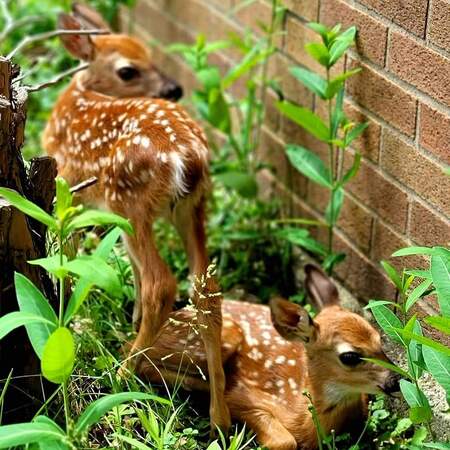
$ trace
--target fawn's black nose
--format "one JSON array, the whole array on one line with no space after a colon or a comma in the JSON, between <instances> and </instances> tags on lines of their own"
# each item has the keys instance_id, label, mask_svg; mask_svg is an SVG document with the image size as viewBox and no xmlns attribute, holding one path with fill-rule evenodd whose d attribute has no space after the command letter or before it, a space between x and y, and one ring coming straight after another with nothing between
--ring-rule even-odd
<instances>
[{"instance_id":1,"label":"fawn's black nose","mask_svg":"<svg viewBox=\"0 0 450 450\"><path fill-rule=\"evenodd\" d=\"M167 100L176 101L177 101L181 98L183 94L183 90L182 87L174 82L170 82L165 85L161 93L161 97Z\"/></svg>"},{"instance_id":2,"label":"fawn's black nose","mask_svg":"<svg viewBox=\"0 0 450 450\"><path fill-rule=\"evenodd\" d=\"M400 391L400 387L399 382L401 378L399 374L395 373L394 373L390 375L389 376L385 382L382 387L382 389L386 394L390 394L395 393Z\"/></svg>"}]
</instances>

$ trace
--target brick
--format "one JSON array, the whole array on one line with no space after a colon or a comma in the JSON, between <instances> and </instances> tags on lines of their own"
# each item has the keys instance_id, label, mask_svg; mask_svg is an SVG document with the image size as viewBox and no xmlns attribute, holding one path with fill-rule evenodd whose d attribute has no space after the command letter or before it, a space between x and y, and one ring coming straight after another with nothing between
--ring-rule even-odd
<instances>
[{"instance_id":1,"label":"brick","mask_svg":"<svg viewBox=\"0 0 450 450\"><path fill-rule=\"evenodd\" d=\"M319 5L319 0L284 0L284 6L294 13L304 18L309 21L318 21Z\"/></svg>"},{"instance_id":2,"label":"brick","mask_svg":"<svg viewBox=\"0 0 450 450\"><path fill-rule=\"evenodd\" d=\"M426 25L427 10L428 0L409 0L405 1L393 0L358 0L363 4L381 14L411 32L423 38L424 36Z\"/></svg>"},{"instance_id":3,"label":"brick","mask_svg":"<svg viewBox=\"0 0 450 450\"><path fill-rule=\"evenodd\" d=\"M367 303L371 299L390 298L394 298L395 293L395 289L385 276L382 273L378 266L372 262L352 245L348 240L340 236L335 236L335 251L347 253L344 261L336 267L336 272L337 278L348 288L353 292L355 292L358 298Z\"/></svg>"},{"instance_id":4,"label":"brick","mask_svg":"<svg viewBox=\"0 0 450 450\"><path fill-rule=\"evenodd\" d=\"M353 141L352 147L360 151L363 156L374 162L377 162L379 158L379 153L381 134L381 125L376 121L367 117L357 106L353 105L349 102L344 102L344 110L350 120L355 123L362 123L367 122L368 126L360 137Z\"/></svg>"},{"instance_id":5,"label":"brick","mask_svg":"<svg viewBox=\"0 0 450 450\"><path fill-rule=\"evenodd\" d=\"M441 245L442 246L450 246L450 217L445 218L438 215L428 206L420 202L414 201L411 206L411 213L409 234L412 240L420 245L431 246Z\"/></svg>"},{"instance_id":6,"label":"brick","mask_svg":"<svg viewBox=\"0 0 450 450\"><path fill-rule=\"evenodd\" d=\"M419 123L419 141L422 146L434 154L447 164L450 164L450 115L442 113L425 104L420 104Z\"/></svg>"},{"instance_id":7,"label":"brick","mask_svg":"<svg viewBox=\"0 0 450 450\"><path fill-rule=\"evenodd\" d=\"M414 136L417 110L417 100L400 87L395 84L379 73L370 68L366 65L361 63L357 65L356 61L352 61L350 65L350 70L359 66L364 70L347 81L347 93L358 103L370 110L401 131L410 136Z\"/></svg>"},{"instance_id":8,"label":"brick","mask_svg":"<svg viewBox=\"0 0 450 450\"><path fill-rule=\"evenodd\" d=\"M388 227L379 220L375 220L374 229L374 233L371 251L371 259L378 265L382 260L386 260L391 264L398 269L402 268L406 258L393 258L391 256L395 251L408 246L408 242L404 237Z\"/></svg>"},{"instance_id":9,"label":"brick","mask_svg":"<svg viewBox=\"0 0 450 450\"><path fill-rule=\"evenodd\" d=\"M359 249L366 253L368 252L370 245L373 216L369 211L348 195L345 196L337 226L356 244ZM318 213L323 214L329 201L330 195L328 189L311 182L308 185L307 201Z\"/></svg>"},{"instance_id":10,"label":"brick","mask_svg":"<svg viewBox=\"0 0 450 450\"><path fill-rule=\"evenodd\" d=\"M320 36L296 18L289 15L286 22L286 32L284 48L285 52L292 58L311 70L325 76L325 69L308 54L304 47L307 43L320 41ZM343 59L336 63L331 71L332 75L342 72L344 67L344 61Z\"/></svg>"},{"instance_id":11,"label":"brick","mask_svg":"<svg viewBox=\"0 0 450 450\"><path fill-rule=\"evenodd\" d=\"M381 164L383 168L399 181L413 190L424 199L436 206L445 214L450 216L450 177L446 176L443 171L443 166L437 163L419 152L413 147L399 138L391 132L386 129L383 132L382 145Z\"/></svg>"},{"instance_id":12,"label":"brick","mask_svg":"<svg viewBox=\"0 0 450 450\"><path fill-rule=\"evenodd\" d=\"M359 172L355 177L347 186L348 191L355 195L366 207L376 212L378 215L391 224L399 231L404 232L406 228L408 199L406 193L384 177L382 173L363 160ZM349 157L344 165L348 168L351 162Z\"/></svg>"},{"instance_id":13,"label":"brick","mask_svg":"<svg viewBox=\"0 0 450 450\"><path fill-rule=\"evenodd\" d=\"M249 4L238 9L235 15L239 22L245 26L250 28L260 34L262 33L261 29L258 25L258 23L263 23L269 25L271 20L272 13L272 9L271 4L263 0L257 0Z\"/></svg>"},{"instance_id":14,"label":"brick","mask_svg":"<svg viewBox=\"0 0 450 450\"><path fill-rule=\"evenodd\" d=\"M262 128L260 147L257 154L259 160L264 163L269 165L272 171L280 181L286 184L289 179L290 165L285 153L283 141L279 139L276 135L266 128Z\"/></svg>"},{"instance_id":15,"label":"brick","mask_svg":"<svg viewBox=\"0 0 450 450\"><path fill-rule=\"evenodd\" d=\"M427 37L431 42L449 52L450 52L450 36L449 32L450 28L450 0L435 0L430 4L429 20L429 24L427 32Z\"/></svg>"},{"instance_id":16,"label":"brick","mask_svg":"<svg viewBox=\"0 0 450 450\"><path fill-rule=\"evenodd\" d=\"M165 44L170 44L175 42L194 43L194 37L172 20L158 8L155 4L145 1L141 1L137 3L133 13L133 17L136 24L141 26L142 30L150 33L157 40Z\"/></svg>"},{"instance_id":17,"label":"brick","mask_svg":"<svg viewBox=\"0 0 450 450\"><path fill-rule=\"evenodd\" d=\"M215 5L217 5L220 9L227 10L228 10L234 6L234 0L208 0Z\"/></svg>"},{"instance_id":18,"label":"brick","mask_svg":"<svg viewBox=\"0 0 450 450\"><path fill-rule=\"evenodd\" d=\"M341 23L344 29L354 25L357 27L356 50L361 54L379 65L384 66L387 41L387 26L376 20L369 15L352 7L344 1L340 0L321 0L321 21L329 26L333 26L337 23Z\"/></svg>"},{"instance_id":19,"label":"brick","mask_svg":"<svg viewBox=\"0 0 450 450\"><path fill-rule=\"evenodd\" d=\"M397 32L392 32L390 41L388 63L389 70L405 81L411 84L432 97L450 107L450 85L447 79L450 69L450 59L447 58L419 43L407 36Z\"/></svg>"},{"instance_id":20,"label":"brick","mask_svg":"<svg viewBox=\"0 0 450 450\"><path fill-rule=\"evenodd\" d=\"M339 228L343 230L348 237L366 254L368 253L370 246L371 235L373 216L367 209L363 207L356 201L346 194L343 204L340 217L337 224Z\"/></svg>"}]
</instances>

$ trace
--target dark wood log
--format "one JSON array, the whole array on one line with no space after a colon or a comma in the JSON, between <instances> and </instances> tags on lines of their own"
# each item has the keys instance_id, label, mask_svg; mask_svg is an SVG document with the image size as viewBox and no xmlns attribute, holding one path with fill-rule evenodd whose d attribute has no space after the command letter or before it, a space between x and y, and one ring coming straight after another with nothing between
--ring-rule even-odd
<instances>
[{"instance_id":1,"label":"dark wood log","mask_svg":"<svg viewBox=\"0 0 450 450\"><path fill-rule=\"evenodd\" d=\"M14 189L47 211L51 211L54 194L54 179L56 175L56 164L51 158L39 158L33 161L28 174L20 151L24 140L27 91L20 87L13 89L11 84L12 78L16 72L10 61L0 57L0 185ZM45 226L30 219L7 203L4 199L0 199L0 316L18 310L14 286L14 272L20 272L29 278L50 300L55 308L56 298L53 284L44 271L27 263L28 260L44 257L46 248L45 242L46 236ZM31 419L49 393L49 385L42 380L40 374L40 362L32 348L25 330L22 326L0 341L0 391L2 390L6 379L12 370L12 377L7 389L3 409L3 423L8 422L25 421Z\"/></svg>"}]
</instances>

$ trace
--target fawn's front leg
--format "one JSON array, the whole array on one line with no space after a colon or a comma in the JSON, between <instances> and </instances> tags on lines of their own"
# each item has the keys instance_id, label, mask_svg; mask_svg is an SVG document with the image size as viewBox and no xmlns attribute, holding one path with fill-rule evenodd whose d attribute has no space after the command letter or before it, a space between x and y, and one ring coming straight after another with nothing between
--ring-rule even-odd
<instances>
[{"instance_id":1,"label":"fawn's front leg","mask_svg":"<svg viewBox=\"0 0 450 450\"><path fill-rule=\"evenodd\" d=\"M222 297L219 293L219 288L213 276L208 274L208 260L206 248L206 240L204 226L204 199L195 204L190 198L179 203L175 209L173 217L174 223L183 241L188 257L191 275L194 279L194 301L197 311L197 320L201 336L205 346L209 378L211 399L210 406L210 417L213 425L225 431L231 426L230 412L225 400L225 389L226 383L221 353L222 313L221 309Z\"/></svg>"}]
</instances>

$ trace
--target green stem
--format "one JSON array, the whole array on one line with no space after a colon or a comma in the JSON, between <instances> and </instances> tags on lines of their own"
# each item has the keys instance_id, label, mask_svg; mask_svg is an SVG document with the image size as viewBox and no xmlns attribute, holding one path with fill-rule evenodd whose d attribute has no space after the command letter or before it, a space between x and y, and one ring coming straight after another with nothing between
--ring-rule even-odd
<instances>
[{"instance_id":1,"label":"green stem","mask_svg":"<svg viewBox=\"0 0 450 450\"><path fill-rule=\"evenodd\" d=\"M59 326L62 327L64 326L64 309L65 279L65 275L62 275L59 279ZM65 418L66 426L66 431L69 435L70 427L70 417L69 398L68 393L67 380L61 383L63 396ZM64 262L63 243L63 230L65 224L61 223L60 228L58 235L59 257L60 266L63 266Z\"/></svg>"},{"instance_id":2,"label":"green stem","mask_svg":"<svg viewBox=\"0 0 450 450\"><path fill-rule=\"evenodd\" d=\"M330 183L332 186L330 202L330 211L334 211L334 188L335 184L334 163L334 148L331 142L328 145L330 177ZM331 254L333 249L333 223L330 221L328 229L328 253ZM328 112L329 126L331 131L332 119L332 99L329 99L327 103L328 103ZM330 70L327 66L327 85L330 80Z\"/></svg>"},{"instance_id":3,"label":"green stem","mask_svg":"<svg viewBox=\"0 0 450 450\"><path fill-rule=\"evenodd\" d=\"M268 63L270 56L266 56L262 68L261 90L260 93L260 104L263 111L264 111L267 91ZM273 37L275 30L275 25L277 14L277 9L279 0L272 0L271 20L267 38L266 53L272 47L273 43ZM260 140L262 126L264 117L264 113L260 112L258 115L258 119L256 124L253 145L253 149L258 149Z\"/></svg>"}]
</instances>

